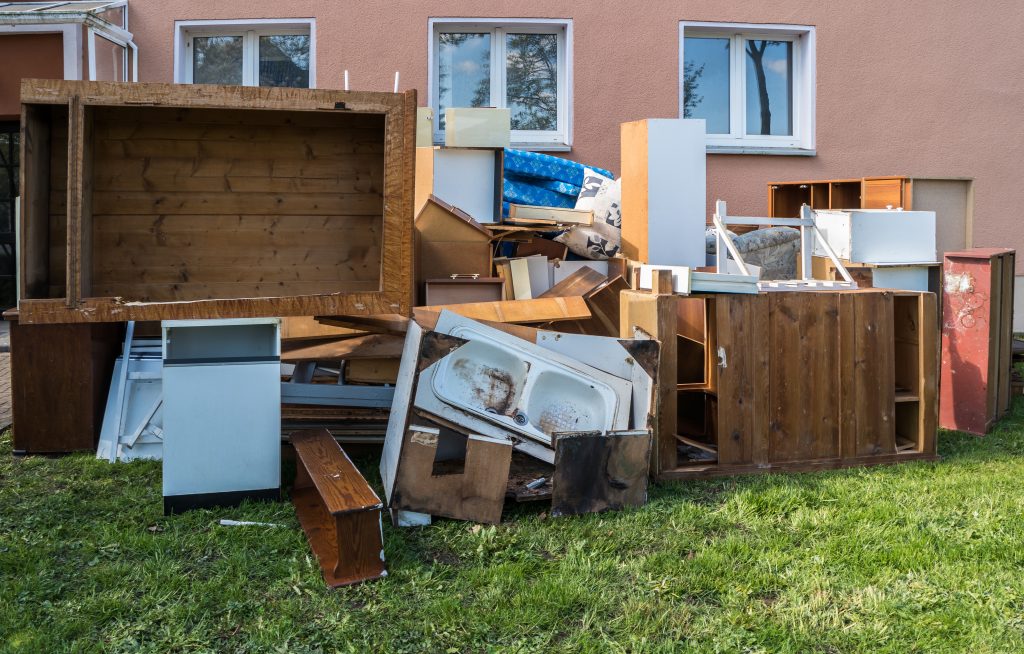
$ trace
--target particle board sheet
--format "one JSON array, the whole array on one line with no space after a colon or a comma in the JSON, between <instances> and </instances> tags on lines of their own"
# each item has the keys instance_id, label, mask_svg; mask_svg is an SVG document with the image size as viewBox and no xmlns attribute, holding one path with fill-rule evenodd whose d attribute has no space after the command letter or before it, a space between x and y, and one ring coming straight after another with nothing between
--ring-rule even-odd
<instances>
[{"instance_id":1,"label":"particle board sheet","mask_svg":"<svg viewBox=\"0 0 1024 654\"><path fill-rule=\"evenodd\" d=\"M30 211L30 225L47 215L48 230L29 227L27 254L22 320L28 323L336 314L408 313L412 305L412 215L415 91L402 94L206 86L25 80L21 88L26 126L39 150L47 138L54 146L46 173L48 198ZM41 186L42 166L30 166L26 187ZM66 144L62 168L54 139L64 129Z\"/></svg>"},{"instance_id":2,"label":"particle board sheet","mask_svg":"<svg viewBox=\"0 0 1024 654\"><path fill-rule=\"evenodd\" d=\"M838 404L836 396L836 374L839 368L839 295L831 293L795 293L769 293L769 398L770 403L768 457L773 462L836 458L840 455Z\"/></svg>"}]
</instances>

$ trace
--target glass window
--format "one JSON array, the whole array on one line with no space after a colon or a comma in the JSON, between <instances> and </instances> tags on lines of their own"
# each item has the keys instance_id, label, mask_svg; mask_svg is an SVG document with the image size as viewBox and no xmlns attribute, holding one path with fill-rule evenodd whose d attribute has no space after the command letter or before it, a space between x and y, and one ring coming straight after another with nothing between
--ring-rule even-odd
<instances>
[{"instance_id":1,"label":"glass window","mask_svg":"<svg viewBox=\"0 0 1024 654\"><path fill-rule=\"evenodd\" d=\"M192 82L199 84L214 84L241 85L243 81L243 36L198 36L193 39L193 69Z\"/></svg>"},{"instance_id":2,"label":"glass window","mask_svg":"<svg viewBox=\"0 0 1024 654\"><path fill-rule=\"evenodd\" d=\"M315 77L312 68L314 63L313 38L310 30L286 22L281 24L262 26L258 30L247 25L205 24L184 30L185 62L190 64L183 67L185 71L177 81L188 83L216 84L249 86L309 88Z\"/></svg>"},{"instance_id":3,"label":"glass window","mask_svg":"<svg viewBox=\"0 0 1024 654\"><path fill-rule=\"evenodd\" d=\"M729 134L730 127L730 38L706 38L691 37L685 38L684 55L684 118L705 118L707 134Z\"/></svg>"},{"instance_id":4,"label":"glass window","mask_svg":"<svg viewBox=\"0 0 1024 654\"><path fill-rule=\"evenodd\" d=\"M446 27L442 24L434 25L435 41L433 80L435 89L432 104L436 109L435 142L443 141L446 109L450 107L478 107L485 106L509 108L511 118L512 140L521 147L568 144L569 74L566 53L569 25L565 24L508 23L504 25L484 23Z\"/></svg>"},{"instance_id":5,"label":"glass window","mask_svg":"<svg viewBox=\"0 0 1024 654\"><path fill-rule=\"evenodd\" d=\"M491 33L456 33L440 33L438 51L439 109L438 111L440 130L444 130L444 110L450 107L478 107L491 105L491 81L490 70L491 48Z\"/></svg>"},{"instance_id":6,"label":"glass window","mask_svg":"<svg viewBox=\"0 0 1024 654\"><path fill-rule=\"evenodd\" d=\"M310 39L309 35L270 35L259 37L259 85L279 87L309 87L309 55Z\"/></svg>"},{"instance_id":7,"label":"glass window","mask_svg":"<svg viewBox=\"0 0 1024 654\"><path fill-rule=\"evenodd\" d=\"M125 72L125 48L97 34L94 38L95 73L93 79L97 81L126 81Z\"/></svg>"},{"instance_id":8,"label":"glass window","mask_svg":"<svg viewBox=\"0 0 1024 654\"><path fill-rule=\"evenodd\" d=\"M707 147L724 151L760 153L813 154L814 144L815 91L814 66L815 29L810 26L746 25L724 23L694 23L682 22L680 66L680 114L685 118L703 118L707 123Z\"/></svg>"}]
</instances>

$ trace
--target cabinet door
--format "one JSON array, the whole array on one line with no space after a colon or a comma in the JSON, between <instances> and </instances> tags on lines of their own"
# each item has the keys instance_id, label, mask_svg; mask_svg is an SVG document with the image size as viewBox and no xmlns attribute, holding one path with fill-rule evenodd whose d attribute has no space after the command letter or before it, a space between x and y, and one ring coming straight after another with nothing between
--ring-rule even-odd
<instances>
[{"instance_id":1,"label":"cabinet door","mask_svg":"<svg viewBox=\"0 0 1024 654\"><path fill-rule=\"evenodd\" d=\"M717 369L717 434L719 465L761 463L766 462L768 404L765 389L768 383L768 335L765 329L768 319L768 297L772 294L750 295L735 295L721 294L715 297L714 319L717 341L713 355Z\"/></svg>"},{"instance_id":2,"label":"cabinet door","mask_svg":"<svg viewBox=\"0 0 1024 654\"><path fill-rule=\"evenodd\" d=\"M909 209L905 204L905 178L865 178L863 182L862 203L862 208L869 209L884 209L888 207Z\"/></svg>"}]
</instances>

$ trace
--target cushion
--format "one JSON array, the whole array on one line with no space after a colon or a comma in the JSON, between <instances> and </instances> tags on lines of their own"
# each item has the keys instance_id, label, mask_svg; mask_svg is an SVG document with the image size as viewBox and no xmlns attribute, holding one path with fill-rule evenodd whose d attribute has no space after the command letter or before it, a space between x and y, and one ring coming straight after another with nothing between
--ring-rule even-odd
<instances>
[{"instance_id":1,"label":"cushion","mask_svg":"<svg viewBox=\"0 0 1024 654\"><path fill-rule=\"evenodd\" d=\"M575 254L593 260L603 260L615 256L619 251L621 243L621 180L613 180L591 170L587 169L584 176L584 183L575 209L590 210L594 212L594 221L592 225L576 225L554 239L564 244Z\"/></svg>"}]
</instances>

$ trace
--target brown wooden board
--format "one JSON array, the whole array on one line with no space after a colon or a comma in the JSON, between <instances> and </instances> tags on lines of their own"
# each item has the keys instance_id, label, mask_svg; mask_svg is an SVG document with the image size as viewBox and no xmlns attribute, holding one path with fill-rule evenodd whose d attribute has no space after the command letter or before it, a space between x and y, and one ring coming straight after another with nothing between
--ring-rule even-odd
<instances>
[{"instance_id":1,"label":"brown wooden board","mask_svg":"<svg viewBox=\"0 0 1024 654\"><path fill-rule=\"evenodd\" d=\"M79 451L95 451L100 433L113 368L123 337L121 325L26 325L11 321L11 398L13 418L13 450L20 454L52 454Z\"/></svg>"},{"instance_id":2,"label":"brown wooden board","mask_svg":"<svg viewBox=\"0 0 1024 654\"><path fill-rule=\"evenodd\" d=\"M414 317L421 312L439 312L446 309L463 316L477 320L529 324L545 323L553 321L586 319L592 316L582 296L560 298L540 298L525 300L517 300L418 307L414 309Z\"/></svg>"},{"instance_id":3,"label":"brown wooden board","mask_svg":"<svg viewBox=\"0 0 1024 654\"><path fill-rule=\"evenodd\" d=\"M500 522L509 474L513 442L473 435L467 436L438 426L424 427L418 422L407 427L397 471L396 488L391 503L391 507L433 515L493 524ZM444 452L446 443L451 452Z\"/></svg>"},{"instance_id":4,"label":"brown wooden board","mask_svg":"<svg viewBox=\"0 0 1024 654\"><path fill-rule=\"evenodd\" d=\"M413 303L412 209L415 94L353 93L320 90L25 80L22 90L28 158L21 185L32 203L23 220L23 323L85 322L332 314L409 313ZM54 174L61 131L65 136L66 183ZM42 216L47 214L49 226L43 235ZM48 206L30 199L47 196ZM43 150L50 150L48 173Z\"/></svg>"},{"instance_id":5,"label":"brown wooden board","mask_svg":"<svg viewBox=\"0 0 1024 654\"><path fill-rule=\"evenodd\" d=\"M764 326L768 324L769 297L764 295L732 295L720 294L713 300L716 347L712 348L717 374L717 404L725 409L717 412L717 433L718 459L721 464L764 462L769 458L762 430L767 421L770 404L768 395L769 335Z\"/></svg>"},{"instance_id":6,"label":"brown wooden board","mask_svg":"<svg viewBox=\"0 0 1024 654\"><path fill-rule=\"evenodd\" d=\"M381 526L381 511L383 504L326 428L292 433L290 439L296 453L296 476L292 496L298 518L319 561L324 578L329 586L336 587L386 576Z\"/></svg>"},{"instance_id":7,"label":"brown wooden board","mask_svg":"<svg viewBox=\"0 0 1024 654\"><path fill-rule=\"evenodd\" d=\"M607 277L589 266L583 266L546 291L538 296L541 298L556 297L585 296L599 287L607 281Z\"/></svg>"},{"instance_id":8,"label":"brown wooden board","mask_svg":"<svg viewBox=\"0 0 1024 654\"><path fill-rule=\"evenodd\" d=\"M647 489L652 436L648 430L625 432L586 432L557 434L555 448L555 467L552 485L552 516L565 516L642 506L647 500Z\"/></svg>"}]
</instances>

